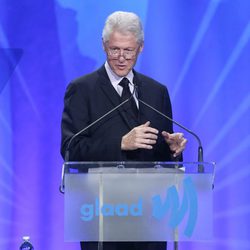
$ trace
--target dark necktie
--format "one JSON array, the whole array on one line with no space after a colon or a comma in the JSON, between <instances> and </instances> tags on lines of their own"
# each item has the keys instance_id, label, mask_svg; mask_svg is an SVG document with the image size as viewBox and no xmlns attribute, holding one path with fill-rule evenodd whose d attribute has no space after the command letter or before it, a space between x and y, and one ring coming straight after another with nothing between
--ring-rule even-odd
<instances>
[{"instance_id":1,"label":"dark necktie","mask_svg":"<svg viewBox=\"0 0 250 250\"><path fill-rule=\"evenodd\" d=\"M137 106L133 97L131 98L131 95L132 95L129 88L129 80L127 78L124 78L120 81L119 85L123 87L122 95L121 96L121 100L124 101L129 98L130 98L130 99L125 105L127 112L131 114L137 118L138 116L138 110Z\"/></svg>"}]
</instances>

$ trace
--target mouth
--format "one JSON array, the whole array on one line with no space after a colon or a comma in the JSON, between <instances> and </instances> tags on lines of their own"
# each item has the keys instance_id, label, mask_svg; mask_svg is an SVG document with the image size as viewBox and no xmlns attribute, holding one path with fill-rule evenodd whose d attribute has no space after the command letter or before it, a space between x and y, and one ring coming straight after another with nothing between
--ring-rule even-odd
<instances>
[{"instance_id":1,"label":"mouth","mask_svg":"<svg viewBox=\"0 0 250 250\"><path fill-rule=\"evenodd\" d=\"M126 65L117 65L117 68L121 70L125 69L126 67Z\"/></svg>"}]
</instances>

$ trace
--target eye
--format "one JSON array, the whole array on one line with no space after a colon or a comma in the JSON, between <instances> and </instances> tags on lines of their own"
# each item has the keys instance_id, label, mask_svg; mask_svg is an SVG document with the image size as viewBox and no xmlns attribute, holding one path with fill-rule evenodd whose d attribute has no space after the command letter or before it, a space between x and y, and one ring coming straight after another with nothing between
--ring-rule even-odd
<instances>
[{"instance_id":1,"label":"eye","mask_svg":"<svg viewBox=\"0 0 250 250\"><path fill-rule=\"evenodd\" d=\"M134 49L130 48L126 48L128 49L124 49L124 51L129 52L134 52Z\"/></svg>"},{"instance_id":2,"label":"eye","mask_svg":"<svg viewBox=\"0 0 250 250\"><path fill-rule=\"evenodd\" d=\"M111 48L110 50L115 53L117 53L121 50L118 48Z\"/></svg>"}]
</instances>

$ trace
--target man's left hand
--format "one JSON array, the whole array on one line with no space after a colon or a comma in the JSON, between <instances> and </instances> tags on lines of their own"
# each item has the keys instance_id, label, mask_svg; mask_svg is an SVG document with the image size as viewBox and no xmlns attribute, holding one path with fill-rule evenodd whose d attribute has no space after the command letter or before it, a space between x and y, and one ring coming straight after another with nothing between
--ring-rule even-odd
<instances>
[{"instance_id":1,"label":"man's left hand","mask_svg":"<svg viewBox=\"0 0 250 250\"><path fill-rule=\"evenodd\" d=\"M188 140L184 138L183 133L173 133L171 134L163 130L162 135L169 146L171 151L173 152L173 156L176 157L180 155L183 151L185 148L187 141Z\"/></svg>"}]
</instances>

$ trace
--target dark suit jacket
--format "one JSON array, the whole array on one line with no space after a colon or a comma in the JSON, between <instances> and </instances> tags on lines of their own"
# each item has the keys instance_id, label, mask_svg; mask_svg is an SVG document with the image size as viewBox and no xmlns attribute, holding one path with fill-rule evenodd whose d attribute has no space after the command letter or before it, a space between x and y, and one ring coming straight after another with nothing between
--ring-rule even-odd
<instances>
[{"instance_id":1,"label":"dark suit jacket","mask_svg":"<svg viewBox=\"0 0 250 250\"><path fill-rule=\"evenodd\" d=\"M123 107L109 115L73 140L69 152L71 162L72 161L171 161L171 156L170 151L168 146L161 136L161 131L165 130L171 133L173 132L172 123L140 103L139 106L139 120L137 124L127 118ZM62 131L61 154L65 158L65 151L70 138L79 131L94 121L113 108L121 102L121 98L113 87L109 79L104 66L102 66L99 70L79 78L70 83L65 94L63 115L62 118ZM138 97L170 117L172 117L171 105L168 92L165 86L146 76L134 71L134 81L138 86ZM145 150L141 149L133 151L121 151L121 142L122 136L129 132L134 127L147 121L150 121L152 127L157 128L160 132L158 138L157 143L152 150Z\"/></svg>"}]
</instances>

